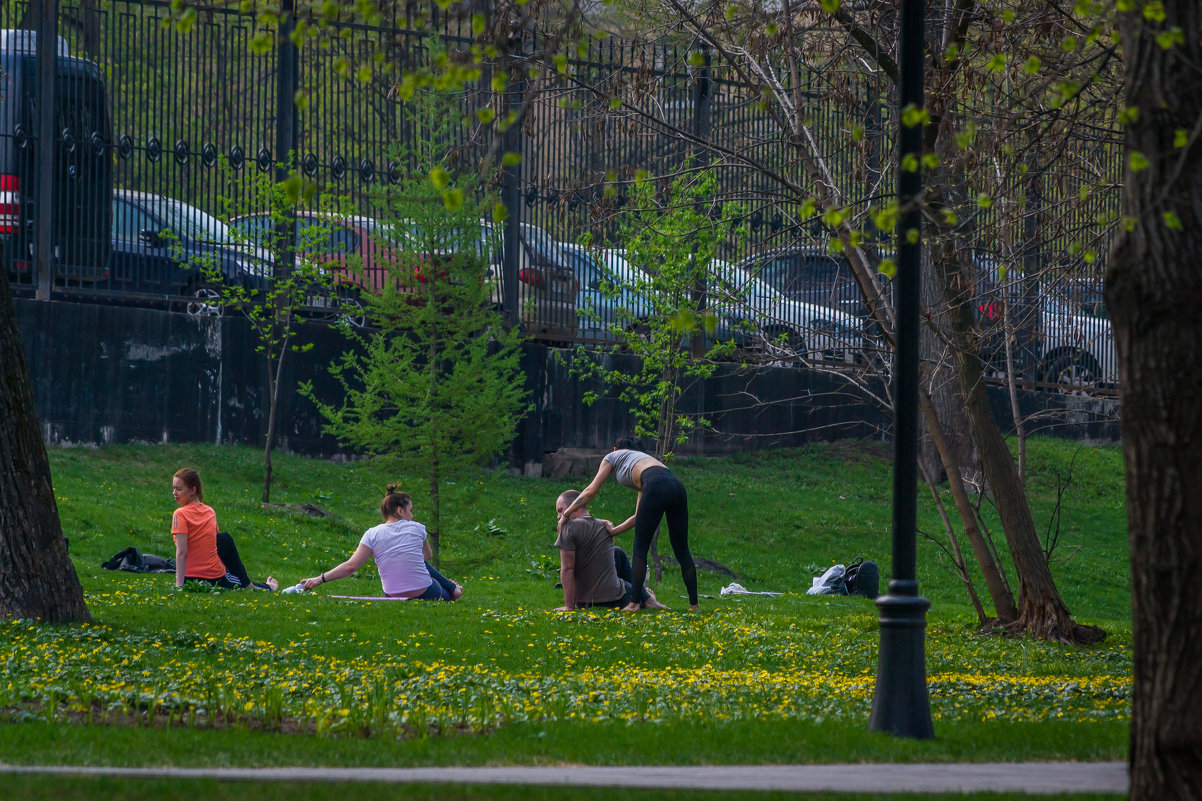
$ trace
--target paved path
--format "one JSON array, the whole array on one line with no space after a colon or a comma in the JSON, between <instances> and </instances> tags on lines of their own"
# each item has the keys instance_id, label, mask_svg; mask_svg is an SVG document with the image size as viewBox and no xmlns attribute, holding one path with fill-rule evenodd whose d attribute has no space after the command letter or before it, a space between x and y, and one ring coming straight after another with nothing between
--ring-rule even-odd
<instances>
[{"instance_id":1,"label":"paved path","mask_svg":"<svg viewBox=\"0 0 1202 801\"><path fill-rule=\"evenodd\" d=\"M1128 783L1126 762L1098 763L895 764L754 766L520 767L379 768L140 768L0 765L0 772L135 777L215 778L220 780L496 784L599 786L680 789L793 791L798 792L835 791L867 793L892 792L908 793L1023 792L1032 794L1095 793L1127 794Z\"/></svg>"}]
</instances>

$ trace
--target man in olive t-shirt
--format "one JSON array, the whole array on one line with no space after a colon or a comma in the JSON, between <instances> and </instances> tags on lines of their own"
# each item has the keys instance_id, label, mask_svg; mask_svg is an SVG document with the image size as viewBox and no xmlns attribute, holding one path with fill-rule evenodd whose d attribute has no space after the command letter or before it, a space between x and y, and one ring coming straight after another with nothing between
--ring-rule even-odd
<instances>
[{"instance_id":1,"label":"man in olive t-shirt","mask_svg":"<svg viewBox=\"0 0 1202 801\"><path fill-rule=\"evenodd\" d=\"M561 561L560 577L564 593L563 611L585 606L624 607L630 602L631 584L619 578L615 567L613 539L606 521L597 519L588 514L587 508L577 509L567 521L561 517L563 511L580 495L577 490L568 490L557 499L556 506L559 528L555 545L560 549ZM644 588L643 607L662 609L666 607L659 603L652 592Z\"/></svg>"}]
</instances>

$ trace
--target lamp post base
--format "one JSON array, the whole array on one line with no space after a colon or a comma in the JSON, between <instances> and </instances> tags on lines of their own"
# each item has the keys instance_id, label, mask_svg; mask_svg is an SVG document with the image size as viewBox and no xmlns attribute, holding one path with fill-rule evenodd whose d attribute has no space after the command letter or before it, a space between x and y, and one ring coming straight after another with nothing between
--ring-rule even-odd
<instances>
[{"instance_id":1,"label":"lamp post base","mask_svg":"<svg viewBox=\"0 0 1202 801\"><path fill-rule=\"evenodd\" d=\"M929 601L917 596L917 582L894 582L890 583L889 594L878 598L876 603L880 611L880 648L876 686L869 724L870 730L917 739L932 739L934 734L925 674L925 614L930 605Z\"/></svg>"}]
</instances>

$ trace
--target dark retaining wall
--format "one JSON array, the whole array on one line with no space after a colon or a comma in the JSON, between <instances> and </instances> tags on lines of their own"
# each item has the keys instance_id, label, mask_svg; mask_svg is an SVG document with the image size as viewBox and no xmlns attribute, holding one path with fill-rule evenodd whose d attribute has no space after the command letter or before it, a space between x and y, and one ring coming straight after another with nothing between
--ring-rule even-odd
<instances>
[{"instance_id":1,"label":"dark retaining wall","mask_svg":"<svg viewBox=\"0 0 1202 801\"><path fill-rule=\"evenodd\" d=\"M266 420L266 367L246 321L238 318L198 319L163 311L17 299L16 308L47 443L199 442L261 444ZM681 451L713 453L796 446L812 441L887 436L891 421L849 390L838 377L798 369L762 368L751 371L723 365L711 379L691 385L679 407L709 417L711 430L692 439ZM620 402L597 385L574 378L569 365L575 354L530 343L522 356L533 407L509 453L510 464L538 474L544 453L564 448L605 448L632 425ZM1042 416L1029 430L1089 441L1112 441L1118 438L1117 403L1107 399L1022 392L1022 413ZM306 325L299 336L314 347L304 354L289 354L284 386L294 388L300 380L312 380L320 398L336 399L339 388L325 370L349 345L336 330ZM291 390L281 397L279 447L287 451L328 456L342 452L337 443L320 433L321 420L312 404ZM994 409L1005 426L1010 426L1009 401L1003 391L994 394ZM635 369L629 356L605 355L610 365ZM581 400L589 389L602 391L602 398L590 407Z\"/></svg>"}]
</instances>

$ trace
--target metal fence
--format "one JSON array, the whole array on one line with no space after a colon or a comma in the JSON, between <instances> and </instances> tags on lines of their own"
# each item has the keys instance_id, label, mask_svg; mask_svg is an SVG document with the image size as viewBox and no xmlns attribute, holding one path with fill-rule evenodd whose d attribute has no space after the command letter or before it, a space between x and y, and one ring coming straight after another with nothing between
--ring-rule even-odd
<instances>
[{"instance_id":1,"label":"metal fence","mask_svg":"<svg viewBox=\"0 0 1202 801\"><path fill-rule=\"evenodd\" d=\"M328 20L320 45L296 47L277 21L223 7L205 7L184 27L168 2L63 3L57 27L75 63L98 71L108 92L104 113L80 113L82 88L60 80L55 139L61 184L73 187L91 159L111 162L114 205L102 209L73 189L74 209L54 213L54 227L91 214L92 224L53 233L55 243L79 240L86 229L111 228L112 256L100 274L72 264L88 260L59 248L55 277L40 284L49 296L212 313L195 270L181 263L179 229L172 244L145 233L170 215L197 228L191 253L217 262L228 279L252 283L263 257L224 227L233 218L264 213L263 186L291 169L344 202L330 227L331 248L367 260L389 258L388 232L371 223L388 215L387 191L411 175L418 146L434 144L467 169L498 148L486 119L516 107L531 89L520 129L503 147L521 152L520 167L488 177L519 225L507 226L492 267L500 301L537 337L556 342L608 342L623 310L636 317L649 305L637 292L614 292L631 183L640 170L665 176L689 167L713 169L718 179L714 203L740 202L747 235L726 240L718 255L732 266L747 261L767 280L774 274L753 256L781 247L815 246L803 260L808 286L762 280L728 266L709 288L710 302L731 325L718 330L772 359L855 363L866 342L839 283L851 284L837 257L822 255L823 226L802 203L812 183L781 127L761 102L760 88L737 80L729 66L692 49L606 39L568 52L565 70L496 92L488 69L465 90L443 95L437 108L413 102L401 78L405 65L425 63L438 48L467 50L473 43L467 18L433 7L435 35L416 32L411 20L396 17L372 25ZM1021 265L1041 264L1041 282L1028 377L1080 386L1115 381L1113 345L1098 294L1100 262L1081 253L1105 253L1098 221L1116 210L1119 143L1107 132L1092 132L1041 165L1023 192ZM848 207L859 209L892 194L890 97L873 79L851 73L806 77L807 124ZM0 110L0 237L7 231L5 262L18 293L38 290L36 203L26 190L37 181L33 50L25 45L23 59L7 60L5 70L25 75L25 83L6 85L19 99ZM0 28L16 28L26 16L23 5L0 9ZM1016 261L1016 248L981 242L982 249ZM1073 263L1049 274L1042 265ZM589 249L560 248L587 240Z\"/></svg>"}]
</instances>

